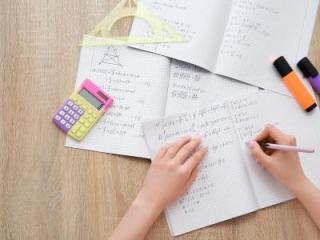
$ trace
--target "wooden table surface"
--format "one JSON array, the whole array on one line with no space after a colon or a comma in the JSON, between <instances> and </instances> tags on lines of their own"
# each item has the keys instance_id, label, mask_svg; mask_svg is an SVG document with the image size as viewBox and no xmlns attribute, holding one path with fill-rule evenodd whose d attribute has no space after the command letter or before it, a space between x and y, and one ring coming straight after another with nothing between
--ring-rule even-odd
<instances>
[{"instance_id":1,"label":"wooden table surface","mask_svg":"<svg viewBox=\"0 0 320 240\"><path fill-rule=\"evenodd\" d=\"M52 114L67 96L73 91L79 56L79 43L83 34L89 30L117 4L116 0L93 1L77 0L0 0L0 7L0 176L0 239L61 239L65 240L78 239L107 239L139 190L144 176L150 163L145 160L71 149L64 147L65 136L54 127L50 120ZM320 239L320 233L306 212L296 200L266 209L185 235L177 239L271 240L269 239L311 240ZM148 239L170 239L167 225L162 215L148 234ZM320 15L319 13L312 44L310 56L320 68ZM125 22L118 25L115 31L122 32Z\"/></svg>"}]
</instances>

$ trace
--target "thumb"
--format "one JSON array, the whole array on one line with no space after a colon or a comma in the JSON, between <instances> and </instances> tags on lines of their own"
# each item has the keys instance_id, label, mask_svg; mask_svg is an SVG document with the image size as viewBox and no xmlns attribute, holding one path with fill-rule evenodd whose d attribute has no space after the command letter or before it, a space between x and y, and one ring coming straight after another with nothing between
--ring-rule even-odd
<instances>
[{"instance_id":1,"label":"thumb","mask_svg":"<svg viewBox=\"0 0 320 240\"><path fill-rule=\"evenodd\" d=\"M269 156L266 154L264 152L261 148L259 144L255 141L251 141L253 142L250 142L250 147L251 153L253 157L257 162L261 164L265 167L268 163L269 159Z\"/></svg>"}]
</instances>

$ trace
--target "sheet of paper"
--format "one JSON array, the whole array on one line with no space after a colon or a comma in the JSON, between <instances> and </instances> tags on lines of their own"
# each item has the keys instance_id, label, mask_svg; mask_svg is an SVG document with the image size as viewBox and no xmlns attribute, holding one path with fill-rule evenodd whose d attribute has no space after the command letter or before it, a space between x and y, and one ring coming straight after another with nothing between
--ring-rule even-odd
<instances>
[{"instance_id":1,"label":"sheet of paper","mask_svg":"<svg viewBox=\"0 0 320 240\"><path fill-rule=\"evenodd\" d=\"M241 158L241 149L233 125L227 102L223 102L188 113L169 117L164 119L143 124L144 134L151 151L151 155L154 156L158 150L164 143L173 141L185 135L198 136L202 136L203 144L209 147L209 152L206 158L201 164L199 174L195 182L185 195L167 209L167 217L170 228L173 235L178 235L248 213L257 209L256 201L246 171L245 166Z\"/></svg>"},{"instance_id":2,"label":"sheet of paper","mask_svg":"<svg viewBox=\"0 0 320 240\"><path fill-rule=\"evenodd\" d=\"M83 141L79 143L67 137L66 146L109 153L141 157L149 158L149 153L142 135L141 122L163 116L165 111L165 107L168 84L170 62L167 58L130 48L124 47L117 48L113 47L107 47L105 48L82 48L81 53L78 74L76 82L77 87L84 79L89 78L108 93L114 98L114 103L108 112L99 121L89 133Z\"/></svg>"},{"instance_id":3,"label":"sheet of paper","mask_svg":"<svg viewBox=\"0 0 320 240\"><path fill-rule=\"evenodd\" d=\"M232 0L212 0L208 1L204 0L140 0L139 2L153 11L156 15L160 17L177 30L189 42L183 43L162 44L150 45L135 45L136 48L142 49L194 64L210 71L213 71L228 18ZM132 25L131 35L138 36L142 35L147 36L151 34L151 30L145 22L137 18Z\"/></svg>"},{"instance_id":4,"label":"sheet of paper","mask_svg":"<svg viewBox=\"0 0 320 240\"><path fill-rule=\"evenodd\" d=\"M259 132L263 129L264 123L262 119L261 109L263 109L260 99L260 95L250 95L252 96L240 97L230 101L230 108L233 114L235 127L237 130L241 146L244 161L246 165L259 207L260 208L266 207L272 205L291 199L292 197L289 193L286 188L279 183L268 173L260 167L252 157L247 144L258 135Z\"/></svg>"},{"instance_id":5,"label":"sheet of paper","mask_svg":"<svg viewBox=\"0 0 320 240\"><path fill-rule=\"evenodd\" d=\"M264 127L268 123L274 124L283 131L297 136L299 146L317 149L315 154L300 154L302 165L306 175L320 188L320 127L318 123L320 119L320 113L318 109L308 114L303 111L293 98L267 91L260 92L223 101L198 110L173 116L143 124L145 138L152 156L156 153L162 144L175 140L179 137L186 135L199 135L203 137L205 145L209 146L209 153L200 170L199 176L190 190L178 201L167 209L167 218L173 234L177 235L242 214L286 201L293 198L286 188L275 180L253 160L246 143L254 138ZM240 211L235 213L232 198L239 199L244 205L235 207ZM213 184L206 194L201 191L212 184ZM226 194L223 189L229 189Z\"/></svg>"},{"instance_id":6,"label":"sheet of paper","mask_svg":"<svg viewBox=\"0 0 320 240\"><path fill-rule=\"evenodd\" d=\"M171 63L171 69L168 94L166 108L166 115L170 115L183 112L187 109L197 109L215 102L221 101L222 99L234 97L240 95L245 95L249 93L257 92L259 88L250 85L208 72L196 66L179 61L173 60Z\"/></svg>"},{"instance_id":7,"label":"sheet of paper","mask_svg":"<svg viewBox=\"0 0 320 240\"><path fill-rule=\"evenodd\" d=\"M247 142L254 138L263 128L266 124L270 123L275 125L284 132L294 135L298 140L298 145L317 149L317 154L300 154L305 173L318 187L320 183L320 177L319 173L320 165L320 149L319 130L318 123L320 119L320 115L318 109L309 114L302 111L294 99L283 95L274 94L267 91L263 91L256 95L252 95L245 97L240 97L230 101L231 111L234 116L234 122L236 127L243 151L244 157L248 171L254 190L259 207L262 208L277 204L293 198L286 188L275 180L253 160L247 146Z\"/></svg>"},{"instance_id":8,"label":"sheet of paper","mask_svg":"<svg viewBox=\"0 0 320 240\"><path fill-rule=\"evenodd\" d=\"M249 83L270 90L289 95L288 91L272 65L273 61L280 56L285 56L293 67L303 57L307 55L317 11L318 0L307 0L303 1L299 0L234 0L232 6L227 26L224 35L216 67L214 72L223 75Z\"/></svg>"}]
</instances>

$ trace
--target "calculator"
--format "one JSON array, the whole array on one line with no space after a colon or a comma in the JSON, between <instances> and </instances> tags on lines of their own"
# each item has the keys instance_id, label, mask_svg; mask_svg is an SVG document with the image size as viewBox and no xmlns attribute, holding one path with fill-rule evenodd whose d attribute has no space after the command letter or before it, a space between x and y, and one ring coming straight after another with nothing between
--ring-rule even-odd
<instances>
[{"instance_id":1,"label":"calculator","mask_svg":"<svg viewBox=\"0 0 320 240\"><path fill-rule=\"evenodd\" d=\"M64 132L75 140L80 141L85 137L90 130L103 115L109 109L113 102L113 99L106 93L97 86L91 81L87 78L80 86L78 90L77 90L71 95L54 115L53 118L53 123L57 126Z\"/></svg>"}]
</instances>

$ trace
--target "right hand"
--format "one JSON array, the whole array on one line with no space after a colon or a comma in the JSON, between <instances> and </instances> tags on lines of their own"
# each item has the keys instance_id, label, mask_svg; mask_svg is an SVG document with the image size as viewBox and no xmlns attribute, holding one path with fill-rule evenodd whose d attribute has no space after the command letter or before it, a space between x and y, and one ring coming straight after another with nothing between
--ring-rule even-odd
<instances>
[{"instance_id":1,"label":"right hand","mask_svg":"<svg viewBox=\"0 0 320 240\"><path fill-rule=\"evenodd\" d=\"M269 137L275 140L276 144L296 146L296 140L294 136L288 135L282 132L273 125L267 125L265 129L250 143L251 153L255 160L264 168L276 179L281 183L287 187L291 192L295 193L295 191L299 189L300 184L304 182L306 178L302 169L298 153L294 152L276 151L269 155L265 153L257 142L261 141Z\"/></svg>"}]
</instances>

